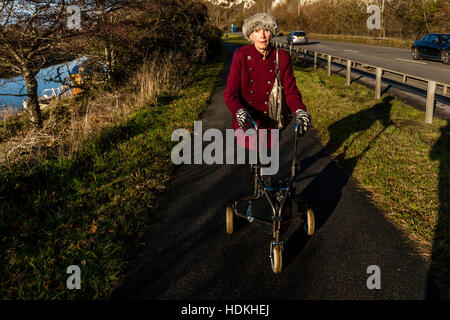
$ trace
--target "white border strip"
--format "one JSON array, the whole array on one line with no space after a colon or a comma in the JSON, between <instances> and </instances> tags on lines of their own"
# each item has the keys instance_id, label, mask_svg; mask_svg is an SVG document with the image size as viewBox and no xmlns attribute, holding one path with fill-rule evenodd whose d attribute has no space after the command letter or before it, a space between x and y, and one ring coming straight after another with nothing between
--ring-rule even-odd
<instances>
[{"instance_id":1,"label":"white border strip","mask_svg":"<svg viewBox=\"0 0 450 320\"><path fill-rule=\"evenodd\" d=\"M421 62L412 60L399 58L394 58L397 60L399 60L409 62L420 64L426 65L429 63L423 62Z\"/></svg>"}]
</instances>

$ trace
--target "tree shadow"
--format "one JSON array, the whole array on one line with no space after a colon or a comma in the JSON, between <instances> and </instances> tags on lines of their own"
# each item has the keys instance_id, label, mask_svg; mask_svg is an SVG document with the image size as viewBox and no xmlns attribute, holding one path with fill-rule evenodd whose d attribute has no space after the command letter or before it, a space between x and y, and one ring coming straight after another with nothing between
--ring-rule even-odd
<instances>
[{"instance_id":1,"label":"tree shadow","mask_svg":"<svg viewBox=\"0 0 450 320\"><path fill-rule=\"evenodd\" d=\"M430 158L439 161L439 180L438 184L439 192L439 199L440 205L438 219L435 230L435 235L433 240L431 260L431 266L427 278L427 282L426 295L427 299L450 299L449 291L450 283L450 245L449 241L450 227L450 121L448 121L446 126L440 129L441 135L434 145L430 153Z\"/></svg>"}]
</instances>

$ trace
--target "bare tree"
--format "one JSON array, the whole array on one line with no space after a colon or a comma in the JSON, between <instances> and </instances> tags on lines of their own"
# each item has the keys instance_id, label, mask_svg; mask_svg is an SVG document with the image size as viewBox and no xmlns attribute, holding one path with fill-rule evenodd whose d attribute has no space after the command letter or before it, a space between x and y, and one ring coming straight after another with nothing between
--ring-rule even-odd
<instances>
[{"instance_id":1,"label":"bare tree","mask_svg":"<svg viewBox=\"0 0 450 320\"><path fill-rule=\"evenodd\" d=\"M26 85L28 100L27 104L31 114L31 121L38 127L42 127L42 119L38 99L36 76L41 68L63 61L72 59L82 52L87 42L88 35L95 33L105 16L112 12L132 3L137 6L144 1L140 0L132 1L124 0L0 0L0 68L8 68L10 76L22 75ZM79 9L79 26L74 28L69 24L74 12L68 8L74 5ZM107 52L107 62L113 66L114 53Z\"/></svg>"},{"instance_id":2,"label":"bare tree","mask_svg":"<svg viewBox=\"0 0 450 320\"><path fill-rule=\"evenodd\" d=\"M42 127L42 119L38 99L36 76L40 69L51 64L64 59L73 48L69 48L68 39L78 34L76 29L71 30L67 26L67 8L70 3L69 1L41 0L2 0L0 6L0 66L8 68L11 76L21 75L26 83L29 108L31 112L31 121L38 127Z\"/></svg>"}]
</instances>

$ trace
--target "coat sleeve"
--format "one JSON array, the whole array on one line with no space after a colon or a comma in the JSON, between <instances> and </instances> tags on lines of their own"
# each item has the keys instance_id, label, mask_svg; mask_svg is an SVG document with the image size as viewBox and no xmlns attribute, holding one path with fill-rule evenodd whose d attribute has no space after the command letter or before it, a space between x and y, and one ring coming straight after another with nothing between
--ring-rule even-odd
<instances>
[{"instance_id":1,"label":"coat sleeve","mask_svg":"<svg viewBox=\"0 0 450 320\"><path fill-rule=\"evenodd\" d=\"M303 103L301 94L299 90L296 85L296 80L293 71L291 63L291 59L289 53L285 51L286 56L287 56L285 68L284 72L280 72L282 77L281 79L284 86L284 92L287 105L291 111L295 115L296 110L301 109L306 110L306 106Z\"/></svg>"},{"instance_id":2,"label":"coat sleeve","mask_svg":"<svg viewBox=\"0 0 450 320\"><path fill-rule=\"evenodd\" d=\"M241 89L241 63L239 57L239 50L236 50L234 54L229 74L228 76L226 89L224 93L224 100L228 108L234 117L238 109L244 108L244 104L243 104L240 91Z\"/></svg>"}]
</instances>

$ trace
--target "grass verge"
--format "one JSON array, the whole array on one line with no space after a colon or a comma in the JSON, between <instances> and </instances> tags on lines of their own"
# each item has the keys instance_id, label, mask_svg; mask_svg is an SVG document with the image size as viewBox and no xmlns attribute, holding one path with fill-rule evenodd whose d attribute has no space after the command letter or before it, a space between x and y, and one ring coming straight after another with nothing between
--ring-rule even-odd
<instances>
[{"instance_id":1,"label":"grass verge","mask_svg":"<svg viewBox=\"0 0 450 320\"><path fill-rule=\"evenodd\" d=\"M381 100L374 100L374 91L356 83L349 87L345 85L345 79L336 75L329 77L324 69L313 72L312 66L299 63L294 65L294 72L305 103L312 116L314 126L318 129L321 140L327 153L334 155L371 195L377 206L414 240L423 255L431 259L433 267L442 274L447 282L450 278L450 241L450 124L446 121L435 118L430 126L424 123L424 113L400 102L391 96L383 96Z\"/></svg>"},{"instance_id":2,"label":"grass verge","mask_svg":"<svg viewBox=\"0 0 450 320\"><path fill-rule=\"evenodd\" d=\"M193 122L206 107L225 59L223 54L217 61L200 68L189 86L158 97L156 102L144 104L120 123L102 130L98 137L83 147L72 159L60 158L41 161L37 167L29 168L18 164L0 168L0 246L1 253L0 294L1 299L95 299L107 297L119 282L130 258L139 247L139 240L170 178L174 167L170 159L171 148L174 144L170 139L173 130L179 128L191 129ZM81 269L81 290L68 290L65 283L69 276L66 271L70 265L78 265Z\"/></svg>"},{"instance_id":3,"label":"grass verge","mask_svg":"<svg viewBox=\"0 0 450 320\"><path fill-rule=\"evenodd\" d=\"M233 34L225 34L222 36L222 40L226 42L235 44L240 45L249 45L252 43L250 42L242 36Z\"/></svg>"}]
</instances>

